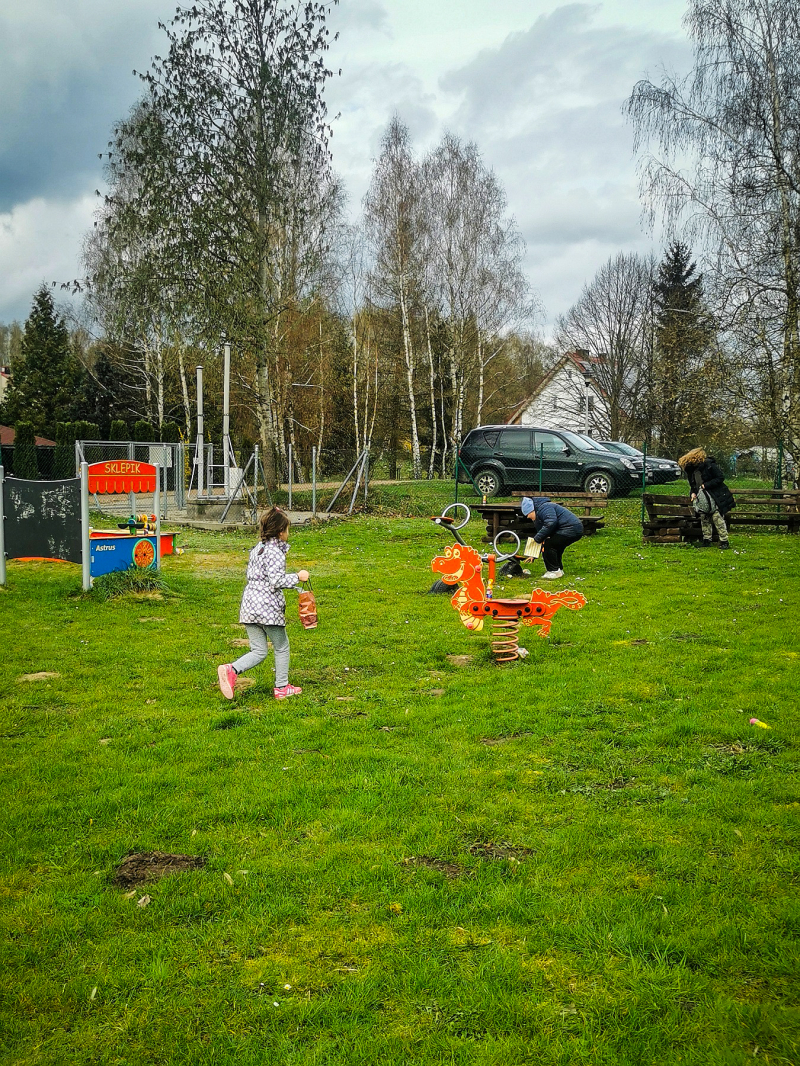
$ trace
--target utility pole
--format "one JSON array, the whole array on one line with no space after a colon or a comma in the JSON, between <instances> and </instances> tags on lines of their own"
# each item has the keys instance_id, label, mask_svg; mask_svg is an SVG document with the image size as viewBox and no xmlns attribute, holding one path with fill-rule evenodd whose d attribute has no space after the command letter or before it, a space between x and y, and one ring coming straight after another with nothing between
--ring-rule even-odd
<instances>
[{"instance_id":1,"label":"utility pole","mask_svg":"<svg viewBox=\"0 0 800 1066\"><path fill-rule=\"evenodd\" d=\"M196 368L197 414L197 431L195 455L195 463L197 470L197 496L201 498L204 494L204 426L203 403L203 367L199 365Z\"/></svg>"}]
</instances>

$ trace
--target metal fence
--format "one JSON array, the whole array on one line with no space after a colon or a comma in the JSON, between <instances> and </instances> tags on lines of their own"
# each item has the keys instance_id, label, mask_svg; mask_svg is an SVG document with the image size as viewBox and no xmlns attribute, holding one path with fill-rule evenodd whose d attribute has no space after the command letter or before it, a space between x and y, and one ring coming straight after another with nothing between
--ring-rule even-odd
<instances>
[{"instance_id":1,"label":"metal fence","mask_svg":"<svg viewBox=\"0 0 800 1066\"><path fill-rule=\"evenodd\" d=\"M172 512L185 510L188 484L187 469L188 449L183 443L82 441L75 441L76 476L82 462L93 463L125 460L154 464L160 467L161 519L166 518ZM93 495L90 502L95 510L116 515L128 515L146 510L150 505L148 498L135 494L122 494Z\"/></svg>"}]
</instances>

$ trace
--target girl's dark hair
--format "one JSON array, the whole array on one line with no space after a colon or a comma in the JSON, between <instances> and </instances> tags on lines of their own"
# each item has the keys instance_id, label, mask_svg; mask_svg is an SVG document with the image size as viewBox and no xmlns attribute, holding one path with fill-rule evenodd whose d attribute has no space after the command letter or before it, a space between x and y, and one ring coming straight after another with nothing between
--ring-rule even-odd
<instances>
[{"instance_id":1,"label":"girl's dark hair","mask_svg":"<svg viewBox=\"0 0 800 1066\"><path fill-rule=\"evenodd\" d=\"M290 527L291 523L290 519L287 514L277 507L274 507L263 513L260 519L260 538L262 542L272 539L278 538L282 532Z\"/></svg>"}]
</instances>

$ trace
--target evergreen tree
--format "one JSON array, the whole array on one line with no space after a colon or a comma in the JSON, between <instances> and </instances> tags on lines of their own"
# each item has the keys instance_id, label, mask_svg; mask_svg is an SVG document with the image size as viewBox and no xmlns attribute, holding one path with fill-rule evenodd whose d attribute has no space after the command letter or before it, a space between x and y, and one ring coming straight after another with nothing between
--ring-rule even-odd
<instances>
[{"instance_id":1,"label":"evergreen tree","mask_svg":"<svg viewBox=\"0 0 800 1066\"><path fill-rule=\"evenodd\" d=\"M180 428L177 423L170 421L165 421L161 427L160 438L162 442L169 443L177 443L180 439Z\"/></svg>"},{"instance_id":2,"label":"evergreen tree","mask_svg":"<svg viewBox=\"0 0 800 1066\"><path fill-rule=\"evenodd\" d=\"M142 419L135 421L133 437L136 442L147 443L157 441L159 436L158 432L150 422Z\"/></svg>"},{"instance_id":3,"label":"evergreen tree","mask_svg":"<svg viewBox=\"0 0 800 1066\"><path fill-rule=\"evenodd\" d=\"M56 315L52 295L43 284L35 295L31 312L26 324L20 347L20 355L11 362L11 381L5 405L5 417L13 422L28 421L33 424L35 432L50 438L54 437L57 421L73 417L73 412L81 398L83 370L73 352L69 333L63 319Z\"/></svg>"},{"instance_id":4,"label":"evergreen tree","mask_svg":"<svg viewBox=\"0 0 800 1066\"><path fill-rule=\"evenodd\" d=\"M83 416L99 426L102 439L128 439L113 437L110 431L112 422L119 419L121 414L127 410L130 396L122 369L112 357L107 349L103 348L97 358L87 379L84 402L82 412Z\"/></svg>"},{"instance_id":5,"label":"evergreen tree","mask_svg":"<svg viewBox=\"0 0 800 1066\"><path fill-rule=\"evenodd\" d=\"M74 427L72 423L58 422L56 429L56 443L54 463L54 478L63 479L74 477L75 471L74 444L75 438Z\"/></svg>"},{"instance_id":6,"label":"evergreen tree","mask_svg":"<svg viewBox=\"0 0 800 1066\"><path fill-rule=\"evenodd\" d=\"M714 377L711 371L711 349L714 331L704 300L702 275L697 273L690 249L677 240L671 244L658 268L653 287L655 310L655 344L650 384L652 422L659 427L661 454L677 456L708 436L713 421Z\"/></svg>"},{"instance_id":7,"label":"evergreen tree","mask_svg":"<svg viewBox=\"0 0 800 1066\"><path fill-rule=\"evenodd\" d=\"M15 431L14 454L14 477L32 480L38 478L38 467L35 443L35 434L33 425L29 422L21 421L16 424Z\"/></svg>"},{"instance_id":8,"label":"evergreen tree","mask_svg":"<svg viewBox=\"0 0 800 1066\"><path fill-rule=\"evenodd\" d=\"M110 422L109 440L118 442L129 441L130 437L129 429L127 423L121 419L115 419Z\"/></svg>"}]
</instances>

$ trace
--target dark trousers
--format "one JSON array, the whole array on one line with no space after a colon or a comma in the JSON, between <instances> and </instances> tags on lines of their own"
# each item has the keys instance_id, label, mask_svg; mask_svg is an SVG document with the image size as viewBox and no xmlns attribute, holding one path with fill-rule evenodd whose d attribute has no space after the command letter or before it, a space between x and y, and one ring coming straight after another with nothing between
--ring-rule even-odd
<instances>
[{"instance_id":1,"label":"dark trousers","mask_svg":"<svg viewBox=\"0 0 800 1066\"><path fill-rule=\"evenodd\" d=\"M555 533L545 540L543 546L543 557L547 572L562 569L562 558L564 550L569 546L581 539L583 533L569 534Z\"/></svg>"}]
</instances>

